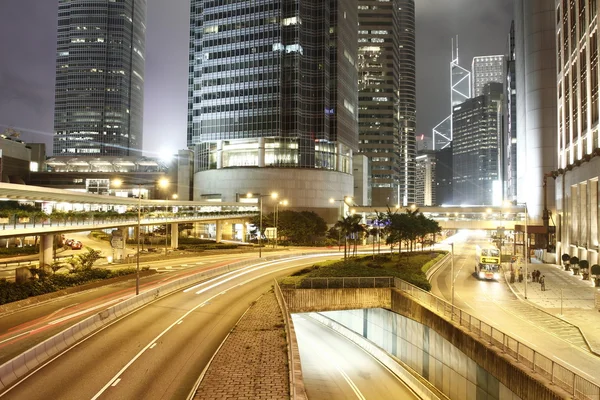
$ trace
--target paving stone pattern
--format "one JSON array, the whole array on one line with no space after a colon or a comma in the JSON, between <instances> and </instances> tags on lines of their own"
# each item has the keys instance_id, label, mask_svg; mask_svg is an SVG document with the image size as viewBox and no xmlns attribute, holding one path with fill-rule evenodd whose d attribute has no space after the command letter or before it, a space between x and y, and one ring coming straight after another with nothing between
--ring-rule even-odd
<instances>
[{"instance_id":1,"label":"paving stone pattern","mask_svg":"<svg viewBox=\"0 0 600 400\"><path fill-rule=\"evenodd\" d=\"M289 376L287 346L283 317L274 294L271 290L256 301L234 329L213 360L196 393L194 399L289 399Z\"/></svg>"},{"instance_id":2,"label":"paving stone pattern","mask_svg":"<svg viewBox=\"0 0 600 400\"><path fill-rule=\"evenodd\" d=\"M540 270L545 277L546 283L546 290L542 292L540 283L530 281L527 286L528 302L540 308L536 310L525 303L511 302L510 307L527 319L534 321L543 329L587 350L589 349L575 325L582 330L594 351L600 352L600 314L594 304L595 293L598 289L593 287L593 281L583 281L581 275L573 275L573 271L565 271L562 266L542 263L533 258L528 270ZM506 280L520 298L524 297L524 283L515 282L511 284L508 279Z\"/></svg>"}]
</instances>

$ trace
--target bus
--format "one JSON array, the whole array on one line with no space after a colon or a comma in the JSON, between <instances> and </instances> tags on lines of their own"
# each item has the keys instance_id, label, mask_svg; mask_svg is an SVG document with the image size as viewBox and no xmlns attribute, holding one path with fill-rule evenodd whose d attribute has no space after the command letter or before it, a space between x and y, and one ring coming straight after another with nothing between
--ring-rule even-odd
<instances>
[{"instance_id":1,"label":"bus","mask_svg":"<svg viewBox=\"0 0 600 400\"><path fill-rule=\"evenodd\" d=\"M498 248L492 246L488 247L484 247L476 246L476 262L475 271L476 275L479 279L496 280L500 278L500 262L501 258L500 251Z\"/></svg>"}]
</instances>

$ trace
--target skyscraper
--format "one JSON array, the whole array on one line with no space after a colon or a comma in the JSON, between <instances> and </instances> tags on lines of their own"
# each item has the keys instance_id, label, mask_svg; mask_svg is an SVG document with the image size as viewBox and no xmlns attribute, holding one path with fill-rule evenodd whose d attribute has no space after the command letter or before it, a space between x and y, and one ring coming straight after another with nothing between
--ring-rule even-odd
<instances>
[{"instance_id":1,"label":"skyscraper","mask_svg":"<svg viewBox=\"0 0 600 400\"><path fill-rule=\"evenodd\" d=\"M140 154L142 146L143 89L144 75L146 0L97 1L79 0L60 0L58 11L58 29L56 71L54 132L53 155L100 156L120 156Z\"/></svg>"},{"instance_id":2,"label":"skyscraper","mask_svg":"<svg viewBox=\"0 0 600 400\"><path fill-rule=\"evenodd\" d=\"M599 59L600 45L598 27L599 1L577 2L556 1L540 9L534 9L533 17L538 18L534 26L546 29L548 36L554 32L556 46L540 55L551 58L550 50L554 52L552 60L557 60L555 74L556 92L552 100L557 101L558 115L558 128L548 133L548 146L559 143L553 158L557 163L555 172L551 166L536 174L541 181L541 172L548 187L549 210L556 200L558 216L551 218L549 224L555 221L561 225L557 232L557 257L565 253L588 261L590 266L599 263L598 247L600 239L599 201L600 197L598 181L600 177L600 134L599 130L600 114L600 76ZM550 21L552 7L555 13L554 18ZM544 99L549 106L552 99ZM551 183L556 176L556 186ZM556 196L551 192L556 188ZM557 137L551 137L557 131ZM537 60L537 65L544 65Z\"/></svg>"},{"instance_id":3,"label":"skyscraper","mask_svg":"<svg viewBox=\"0 0 600 400\"><path fill-rule=\"evenodd\" d=\"M452 114L454 106L460 104L471 97L471 73L460 65L459 60L458 36L452 39L452 57L450 63L450 96L451 100L450 107L450 114L434 127L432 131L433 143L434 150L438 151L443 149L449 147L453 139L453 124Z\"/></svg>"},{"instance_id":4,"label":"skyscraper","mask_svg":"<svg viewBox=\"0 0 600 400\"><path fill-rule=\"evenodd\" d=\"M490 55L488 56L478 56L473 58L472 65L472 70L471 74L473 83L472 92L473 98L482 95L484 88L487 83L493 82L504 83L505 69L504 70L505 60L505 55Z\"/></svg>"},{"instance_id":5,"label":"skyscraper","mask_svg":"<svg viewBox=\"0 0 600 400\"><path fill-rule=\"evenodd\" d=\"M436 187L435 183L436 169L436 153L431 150L427 150L416 156L415 203L418 206L431 206L436 204Z\"/></svg>"},{"instance_id":6,"label":"skyscraper","mask_svg":"<svg viewBox=\"0 0 600 400\"><path fill-rule=\"evenodd\" d=\"M453 109L453 200L455 204L486 205L498 205L503 201L500 180L500 160L499 156L502 114L503 84L494 82L486 84L483 95L467 100Z\"/></svg>"},{"instance_id":7,"label":"skyscraper","mask_svg":"<svg viewBox=\"0 0 600 400\"><path fill-rule=\"evenodd\" d=\"M557 59L556 2L540 2L525 0L515 0L515 51L517 119L517 201L522 204L526 202L531 225L540 224L544 217L544 208L554 209L554 185L548 185L544 188L544 174L555 169L557 161L556 151L557 147L557 81L556 77ZM564 125L558 128L559 132L563 130ZM562 94L571 97L564 90ZM568 33L573 28L569 26ZM569 36L565 31L564 36Z\"/></svg>"},{"instance_id":8,"label":"skyscraper","mask_svg":"<svg viewBox=\"0 0 600 400\"><path fill-rule=\"evenodd\" d=\"M416 145L415 131L416 127L415 48L415 13L414 0L395 0L387 3L375 0L359 0L358 11L359 30L358 35L359 99L359 120L360 152L369 158L372 171L372 205L410 204L414 202L414 184Z\"/></svg>"},{"instance_id":9,"label":"skyscraper","mask_svg":"<svg viewBox=\"0 0 600 400\"><path fill-rule=\"evenodd\" d=\"M358 111L356 53L357 31L357 3L353 1L291 0L265 0L258 2L234 2L191 0L188 111L188 146L195 148L194 199L209 198L233 202L248 192L263 194L275 191L289 198L291 206L301 208L330 208L329 198L340 199L353 193L351 156L358 147L357 120Z\"/></svg>"},{"instance_id":10,"label":"skyscraper","mask_svg":"<svg viewBox=\"0 0 600 400\"><path fill-rule=\"evenodd\" d=\"M505 191L505 198L511 201L516 200L517 196L517 117L516 92L515 45L515 26L514 21L511 24L510 32L508 38L508 45L505 69L505 85L504 89L505 93L504 99L505 105L505 122L504 127L505 130L502 151L503 150L504 171Z\"/></svg>"}]
</instances>

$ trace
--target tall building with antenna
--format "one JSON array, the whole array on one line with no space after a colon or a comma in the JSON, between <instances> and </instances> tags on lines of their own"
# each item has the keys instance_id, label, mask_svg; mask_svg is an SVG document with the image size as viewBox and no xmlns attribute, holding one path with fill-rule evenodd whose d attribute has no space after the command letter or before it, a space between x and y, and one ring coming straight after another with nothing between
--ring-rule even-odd
<instances>
[{"instance_id":1,"label":"tall building with antenna","mask_svg":"<svg viewBox=\"0 0 600 400\"><path fill-rule=\"evenodd\" d=\"M145 60L146 0L97 1L79 0L63 1L58 4L58 27L56 68L53 155L58 156L124 156L141 154L142 143L144 67Z\"/></svg>"},{"instance_id":2,"label":"tall building with antenna","mask_svg":"<svg viewBox=\"0 0 600 400\"><path fill-rule=\"evenodd\" d=\"M459 56L458 35L452 41L452 57L450 63L450 91L451 97L450 114L434 127L432 133L434 150L441 150L448 147L453 140L452 111L455 105L460 104L471 97L471 72L459 65Z\"/></svg>"}]
</instances>

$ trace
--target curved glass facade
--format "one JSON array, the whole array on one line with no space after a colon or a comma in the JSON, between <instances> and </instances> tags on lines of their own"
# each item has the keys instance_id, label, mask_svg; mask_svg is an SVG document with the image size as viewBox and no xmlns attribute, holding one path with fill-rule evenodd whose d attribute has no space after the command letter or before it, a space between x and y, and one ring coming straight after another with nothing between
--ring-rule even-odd
<instances>
[{"instance_id":1,"label":"curved glass facade","mask_svg":"<svg viewBox=\"0 0 600 400\"><path fill-rule=\"evenodd\" d=\"M59 0L56 69L54 135L53 155L108 156L122 156L139 154L142 147L142 130L145 38L146 0L97 1L81 0Z\"/></svg>"},{"instance_id":2,"label":"curved glass facade","mask_svg":"<svg viewBox=\"0 0 600 400\"><path fill-rule=\"evenodd\" d=\"M188 128L188 146L196 148L196 171L236 167L269 167L318 168L351 173L351 153L357 146L357 76L354 64L356 48L356 1L291 0L232 1L216 0L192 0L191 4Z\"/></svg>"}]
</instances>

